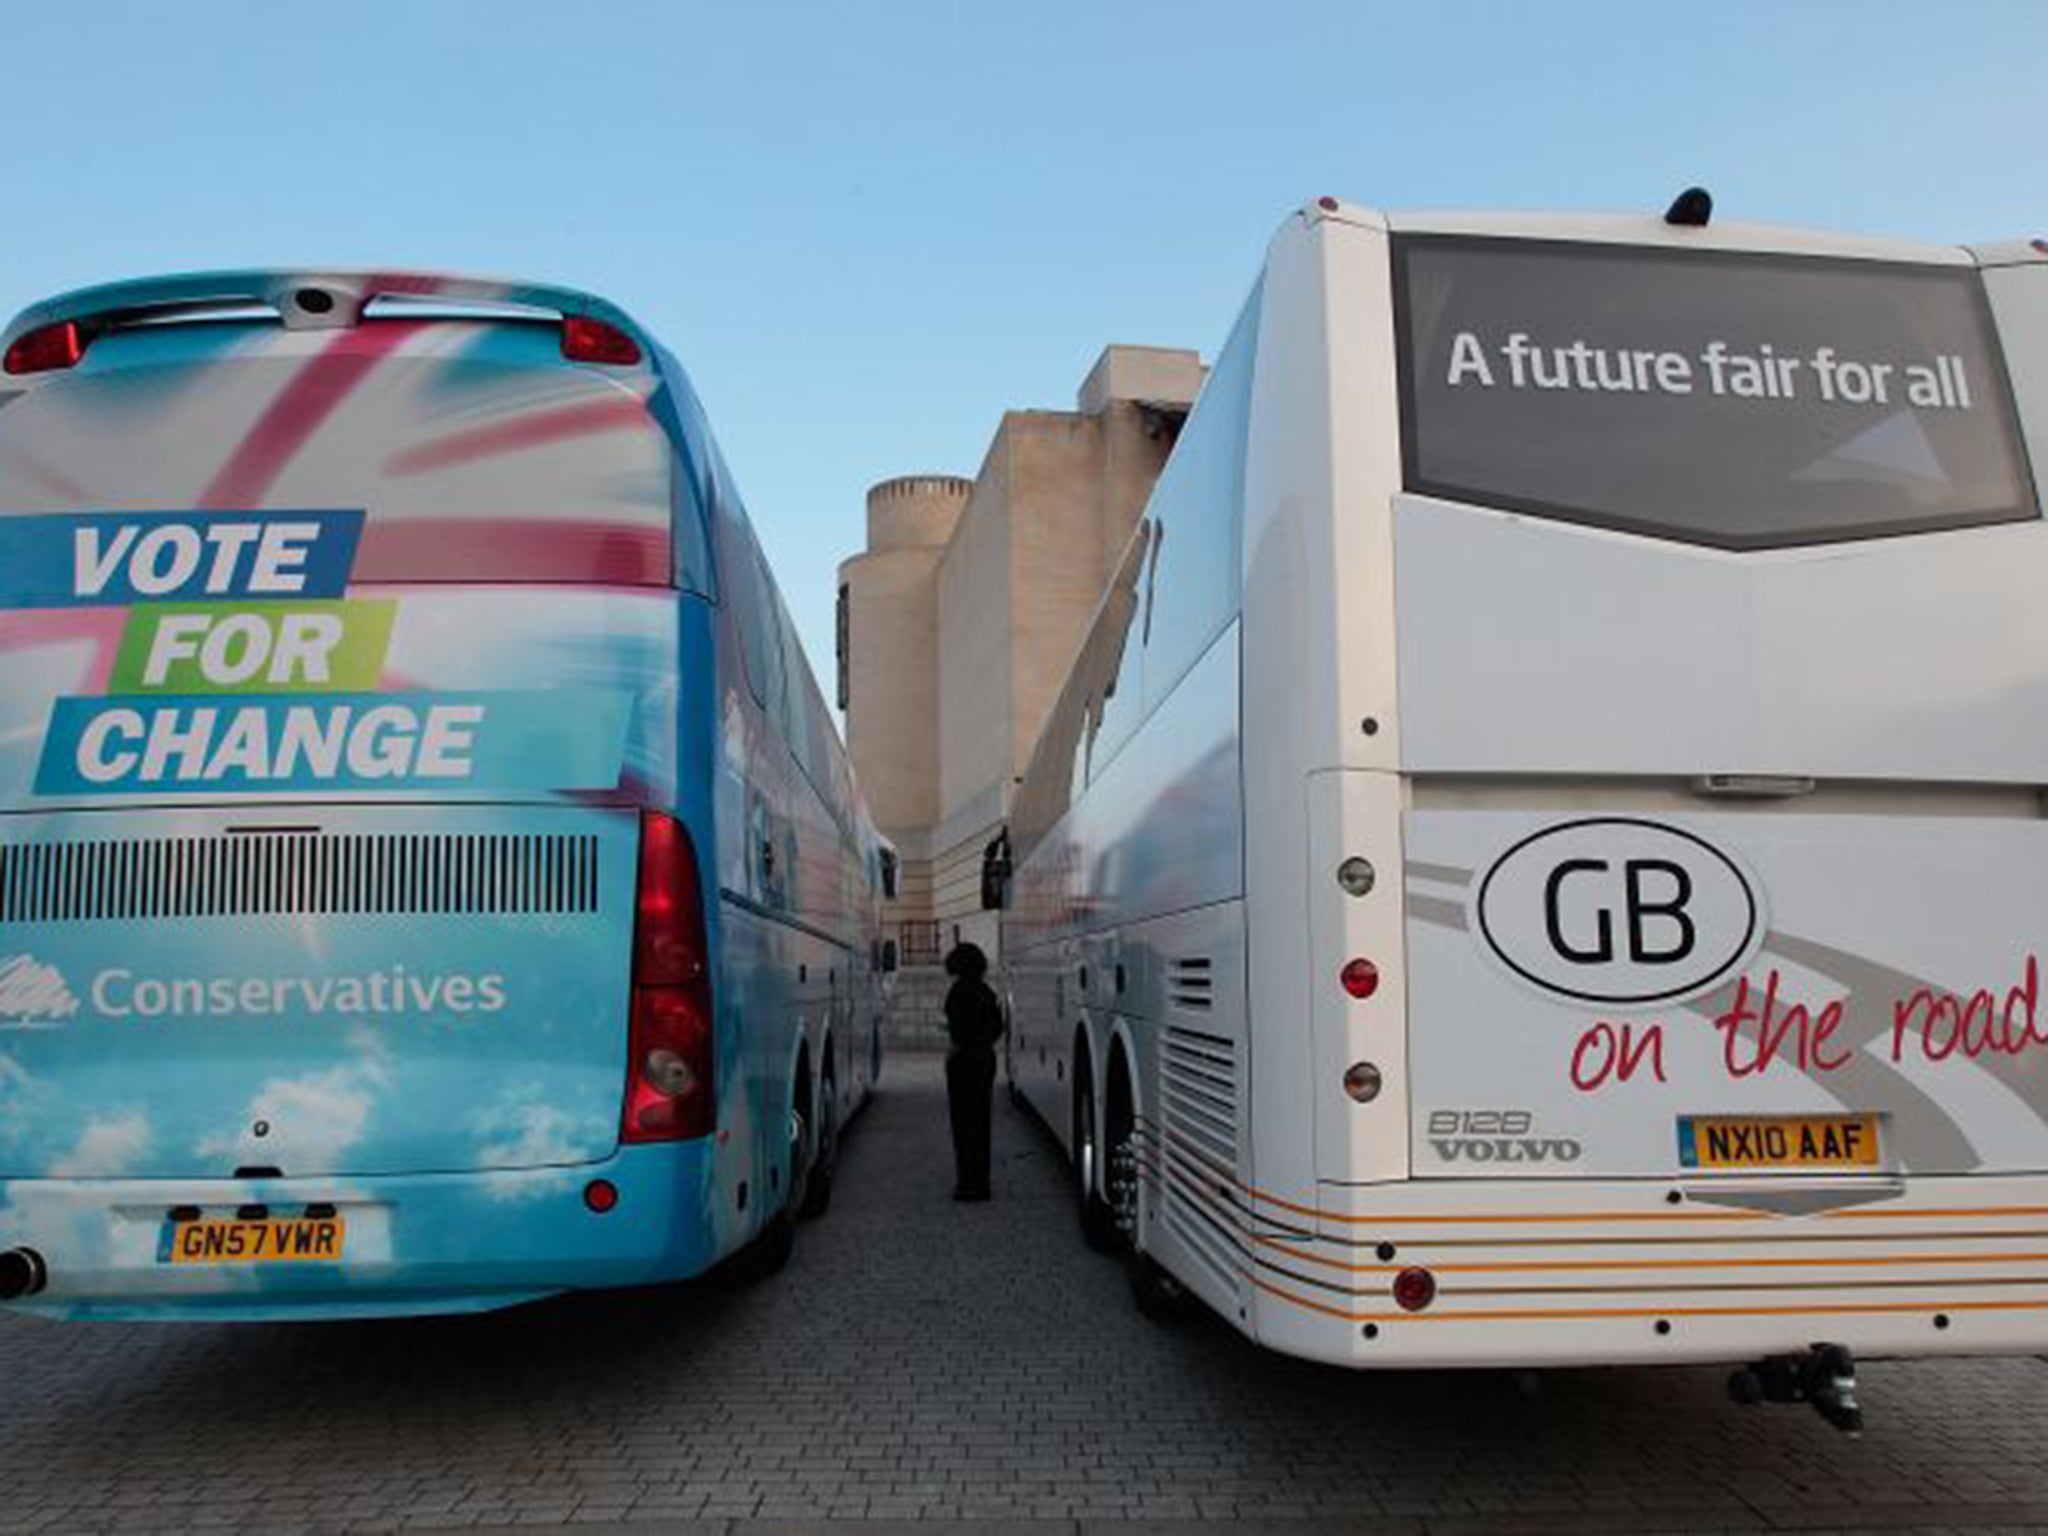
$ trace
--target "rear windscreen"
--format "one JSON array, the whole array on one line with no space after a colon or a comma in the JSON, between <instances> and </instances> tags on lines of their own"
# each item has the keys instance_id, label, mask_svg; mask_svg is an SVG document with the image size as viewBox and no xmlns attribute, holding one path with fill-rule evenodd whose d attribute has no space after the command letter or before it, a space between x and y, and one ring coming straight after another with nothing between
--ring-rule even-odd
<instances>
[{"instance_id":1,"label":"rear windscreen","mask_svg":"<svg viewBox=\"0 0 2048 1536\"><path fill-rule=\"evenodd\" d=\"M1740 549L1842 540L2035 517L2004 369L1980 279L1974 268L1414 235L1395 242L1406 486L1413 491L1643 534Z\"/></svg>"},{"instance_id":2,"label":"rear windscreen","mask_svg":"<svg viewBox=\"0 0 2048 1536\"><path fill-rule=\"evenodd\" d=\"M77 368L40 377L16 395L0 389L0 515L349 510L363 517L352 582L498 582L650 586L710 591L693 464L685 463L672 393L655 370L565 365L556 326L383 318L338 330L293 332L258 324L176 324L117 329L96 339Z\"/></svg>"}]
</instances>

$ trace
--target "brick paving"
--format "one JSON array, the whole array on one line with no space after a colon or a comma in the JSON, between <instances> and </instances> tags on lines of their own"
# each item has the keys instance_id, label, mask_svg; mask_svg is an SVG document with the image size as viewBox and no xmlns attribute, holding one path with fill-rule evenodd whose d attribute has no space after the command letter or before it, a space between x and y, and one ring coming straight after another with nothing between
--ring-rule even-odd
<instances>
[{"instance_id":1,"label":"brick paving","mask_svg":"<svg viewBox=\"0 0 2048 1536\"><path fill-rule=\"evenodd\" d=\"M0 1320L0 1532L521 1530L794 1536L843 1520L842 1536L962 1523L1033 1536L1191 1536L1219 1532L1803 1529L2048 1529L2048 1365L2032 1359L1865 1365L1866 1436L1852 1442L1800 1409L1741 1410L1725 1402L1718 1369L1555 1372L1533 1383L1510 1373L1351 1375L1261 1353L1210 1319L1161 1328L1135 1315L1116 1265L1081 1247L1051 1139L1006 1105L997 1110L997 1201L985 1207L953 1205L937 1062L911 1056L892 1061L881 1098L847 1138L835 1209L804 1230L790 1269L758 1286L711 1280L665 1293L577 1298L480 1318L355 1325L126 1327Z\"/></svg>"}]
</instances>

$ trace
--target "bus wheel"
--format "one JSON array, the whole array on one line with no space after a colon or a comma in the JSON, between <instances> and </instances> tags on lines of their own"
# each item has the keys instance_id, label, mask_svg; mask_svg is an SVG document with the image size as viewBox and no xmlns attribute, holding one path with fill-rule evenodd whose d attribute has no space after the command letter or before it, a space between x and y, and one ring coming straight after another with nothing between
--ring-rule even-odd
<instances>
[{"instance_id":1,"label":"bus wheel","mask_svg":"<svg viewBox=\"0 0 2048 1536\"><path fill-rule=\"evenodd\" d=\"M1074 1159L1081 1227L1086 1245L1099 1252L1115 1252L1120 1244L1113 1210L1099 1192L1100 1144L1092 1082L1085 1070L1079 1076L1076 1089L1074 1140Z\"/></svg>"},{"instance_id":2,"label":"bus wheel","mask_svg":"<svg viewBox=\"0 0 2048 1536\"><path fill-rule=\"evenodd\" d=\"M838 1119L833 1079L828 1077L824 1083L819 1111L818 1151L809 1173L801 1214L811 1218L822 1217L828 1210L833 1194L838 1146Z\"/></svg>"},{"instance_id":3,"label":"bus wheel","mask_svg":"<svg viewBox=\"0 0 2048 1536\"><path fill-rule=\"evenodd\" d=\"M784 1211L793 1218L804 1210L809 1199L809 1185L813 1162L812 1133L809 1119L801 1105L792 1108L790 1142L787 1167L788 1185Z\"/></svg>"}]
</instances>

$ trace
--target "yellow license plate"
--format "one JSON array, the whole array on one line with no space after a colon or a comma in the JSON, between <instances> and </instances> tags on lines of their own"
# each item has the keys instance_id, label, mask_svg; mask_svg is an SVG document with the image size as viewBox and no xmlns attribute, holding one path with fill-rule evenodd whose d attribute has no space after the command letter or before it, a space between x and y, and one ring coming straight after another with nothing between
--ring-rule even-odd
<instances>
[{"instance_id":1,"label":"yellow license plate","mask_svg":"<svg viewBox=\"0 0 2048 1536\"><path fill-rule=\"evenodd\" d=\"M345 1217L338 1215L326 1218L245 1220L241 1219L202 1219L171 1223L165 1236L165 1259L172 1264L241 1264L295 1262L337 1262L342 1258L346 1233Z\"/></svg>"},{"instance_id":2,"label":"yellow license plate","mask_svg":"<svg viewBox=\"0 0 2048 1536\"><path fill-rule=\"evenodd\" d=\"M1680 1166L1690 1169L1849 1169L1877 1167L1879 1150L1878 1116L1872 1115L1808 1117L1682 1117L1678 1123Z\"/></svg>"}]
</instances>

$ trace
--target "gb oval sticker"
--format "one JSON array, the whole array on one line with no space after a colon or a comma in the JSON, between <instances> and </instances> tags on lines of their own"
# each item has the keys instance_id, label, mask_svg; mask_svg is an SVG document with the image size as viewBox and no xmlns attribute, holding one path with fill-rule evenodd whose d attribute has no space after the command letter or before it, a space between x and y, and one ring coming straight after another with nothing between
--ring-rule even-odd
<instances>
[{"instance_id":1,"label":"gb oval sticker","mask_svg":"<svg viewBox=\"0 0 2048 1536\"><path fill-rule=\"evenodd\" d=\"M1528 836L1508 849L1483 876L1475 900L1475 928L1490 949L1516 976L1546 992L1581 1002L1641 1007L1680 999L1711 988L1749 958L1762 940L1761 910L1754 883L1731 857L1693 833L1640 818L1593 818L1558 824Z\"/></svg>"}]
</instances>

